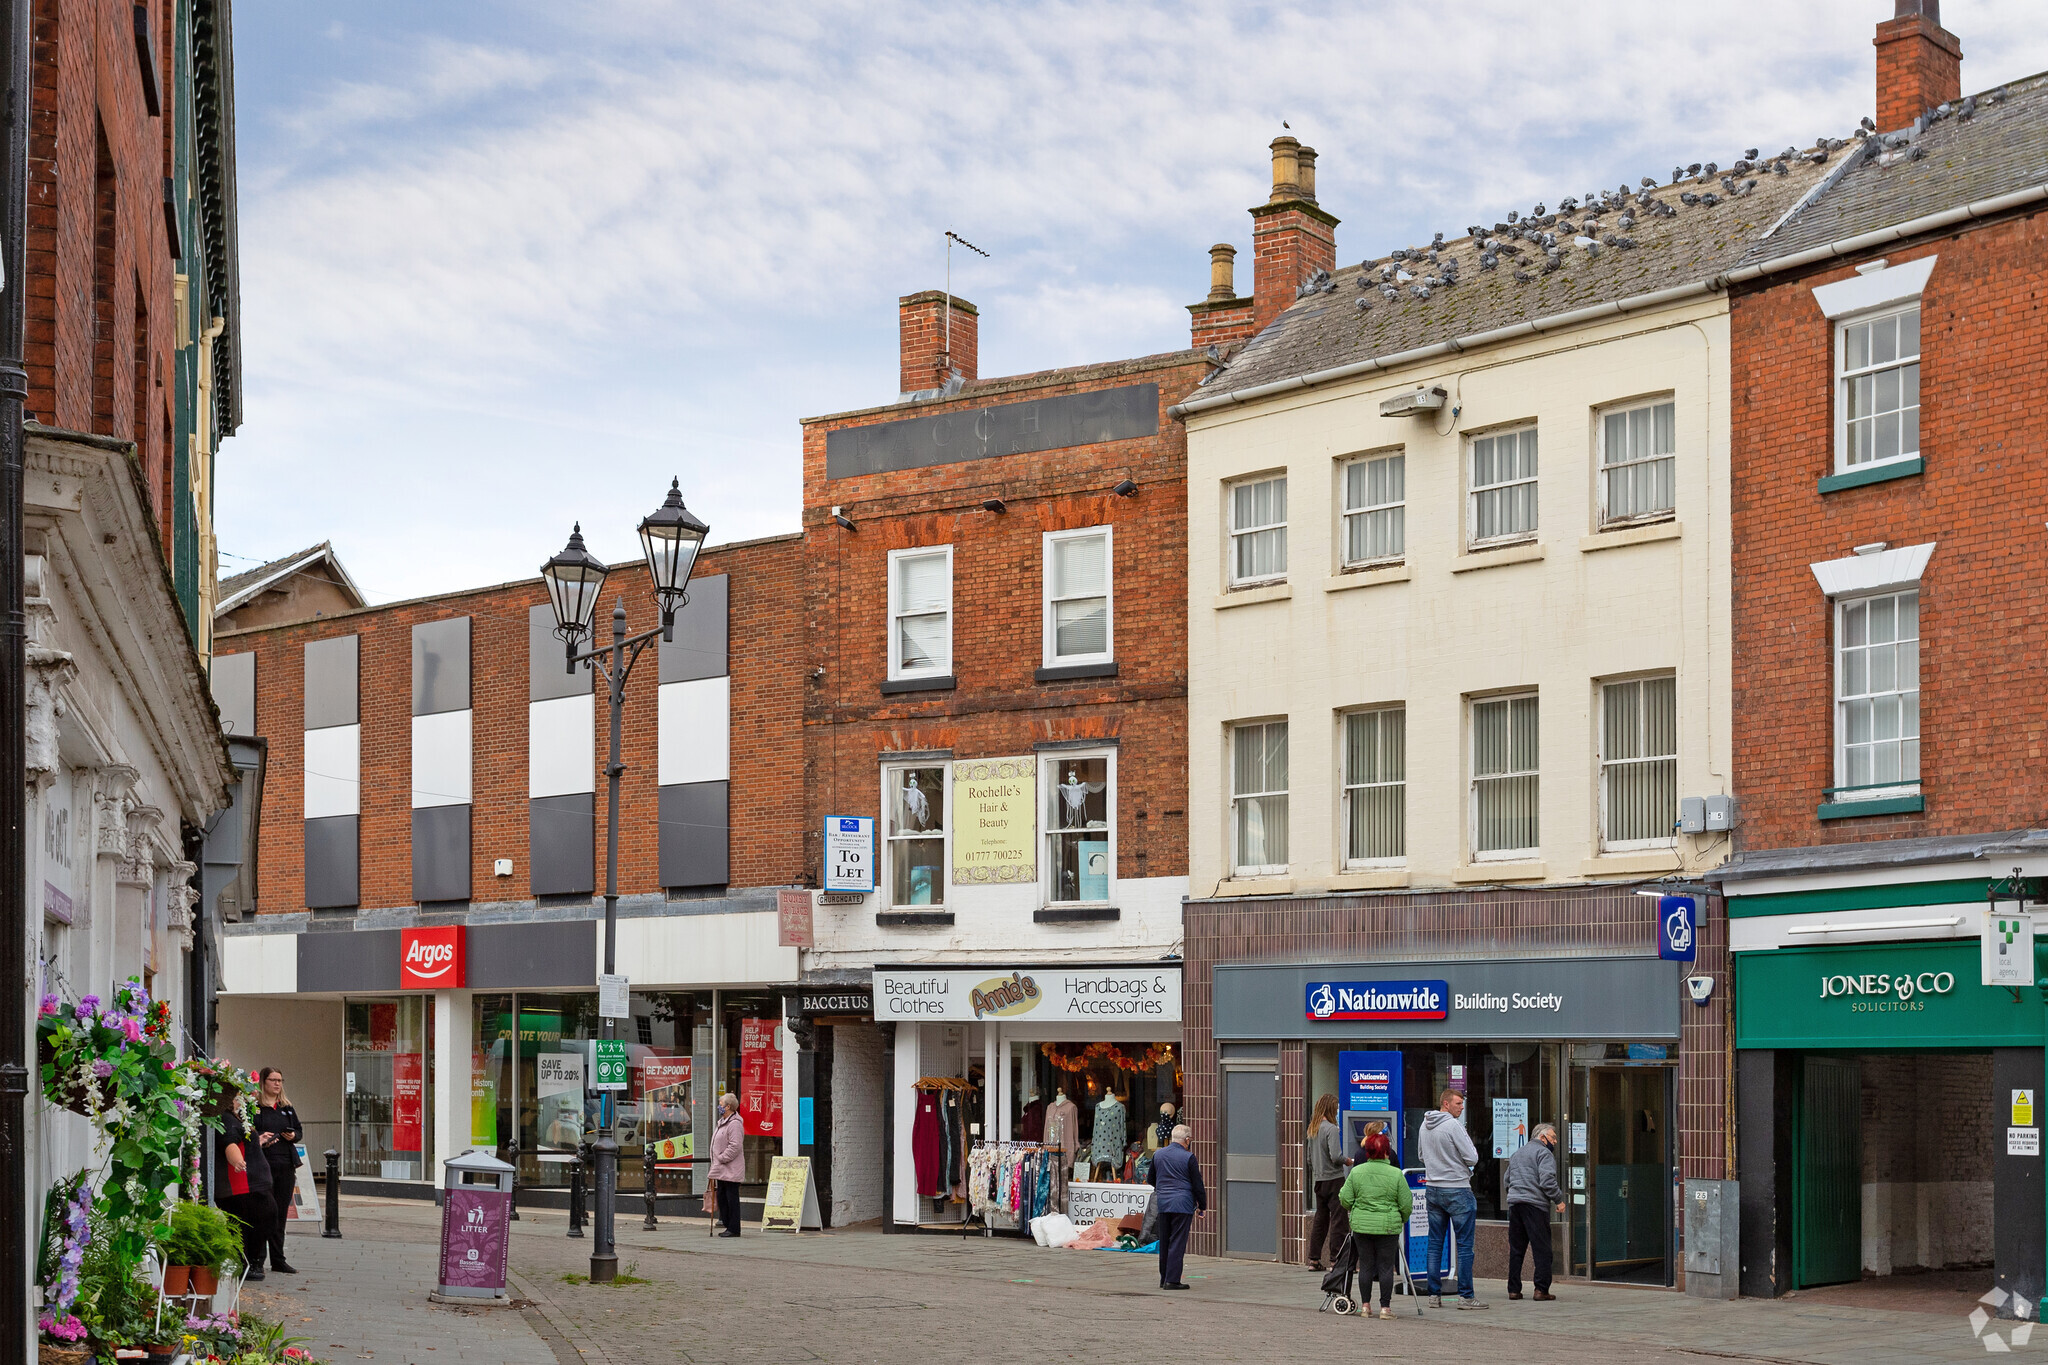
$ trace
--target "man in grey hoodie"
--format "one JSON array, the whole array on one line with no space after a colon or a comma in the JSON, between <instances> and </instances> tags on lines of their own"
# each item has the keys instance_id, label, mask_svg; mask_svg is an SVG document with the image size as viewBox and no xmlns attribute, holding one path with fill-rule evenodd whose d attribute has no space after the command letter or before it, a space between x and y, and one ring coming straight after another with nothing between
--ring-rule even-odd
<instances>
[{"instance_id":1,"label":"man in grey hoodie","mask_svg":"<svg viewBox=\"0 0 2048 1365\"><path fill-rule=\"evenodd\" d=\"M1447 1234L1456 1237L1458 1308L1481 1309L1488 1307L1476 1299L1473 1282L1473 1264L1477 1201L1471 1187L1471 1174L1478 1161L1477 1151L1461 1120L1466 1102L1464 1092L1446 1089L1439 1095L1439 1108L1425 1113L1418 1146L1426 1178L1426 1202L1429 1230L1427 1258L1428 1291L1434 1307L1442 1307L1441 1278Z\"/></svg>"},{"instance_id":2,"label":"man in grey hoodie","mask_svg":"<svg viewBox=\"0 0 2048 1365\"><path fill-rule=\"evenodd\" d=\"M1551 1210L1565 1211L1553 1152L1557 1136L1554 1124L1542 1123L1535 1128L1530 1139L1510 1157L1507 1168L1508 1242L1508 1298L1521 1300L1521 1269L1525 1247L1531 1251L1536 1301L1550 1301L1553 1266L1551 1235Z\"/></svg>"}]
</instances>

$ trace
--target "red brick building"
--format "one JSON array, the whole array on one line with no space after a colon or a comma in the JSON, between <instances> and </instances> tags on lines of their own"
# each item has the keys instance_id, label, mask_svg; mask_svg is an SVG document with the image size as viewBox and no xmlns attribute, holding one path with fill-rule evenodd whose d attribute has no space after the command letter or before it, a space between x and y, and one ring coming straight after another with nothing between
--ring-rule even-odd
<instances>
[{"instance_id":1,"label":"red brick building","mask_svg":"<svg viewBox=\"0 0 2048 1365\"><path fill-rule=\"evenodd\" d=\"M537 579L221 634L213 684L229 733L262 736L267 759L253 911L227 927L221 1027L232 1055L289 1054L311 1133L351 1154L343 1174L404 1192L426 1191L439 1157L475 1144L517 1155L523 1184L566 1184L563 1154L599 1117L556 1096L586 1093L576 1045L596 1036L594 982L601 946L608 708L588 669L567 672L543 586ZM638 661L626 690L619 854L619 961L632 978L634 1083L615 1117L636 1182L643 1142L668 1140L680 1188L690 1189L688 1137L715 1083L781 1111L781 1064L741 1077L744 1055L764 1047L750 1021L781 1018L779 988L796 981L797 953L777 935L777 891L804 880L799 729L803 658L799 539L787 535L705 549L671 641L657 640ZM416 932L453 930L466 940L466 973L449 987L420 991L401 974L401 956ZM605 602L624 600L631 633L660 625L643 565L628 566L606 583ZM779 1143L774 1119L750 1130L756 1165ZM553 1061L544 1085L533 1034Z\"/></svg>"},{"instance_id":2,"label":"red brick building","mask_svg":"<svg viewBox=\"0 0 2048 1365\"><path fill-rule=\"evenodd\" d=\"M1121 1169L1128 1140L1144 1141L1162 1104L1179 1105L1177 953L1186 865L1185 442L1168 409L1216 369L1210 353L1196 350L989 380L977 375L978 311L929 291L902 298L901 398L888 405L804 422L805 796L807 867L824 866L826 829L873 830L868 890L824 888L804 980L814 991L865 990L893 970L937 973L956 1006L982 978L1085 981L1089 990L1171 979L1160 1013L1092 1023L1049 1020L1050 1008L999 1023L959 1009L901 1024L885 982L868 1023L799 1027L815 1056L820 1137L834 1222L883 1216L887 1226L957 1222L969 1211L946 1177L913 1161L911 1131L926 1100L993 1140L1044 1140L1057 1082L1079 1106L1049 1141L1101 1145ZM1141 1069L1121 1071L1096 1056L1070 1072L1090 1046L1119 1044Z\"/></svg>"},{"instance_id":3,"label":"red brick building","mask_svg":"<svg viewBox=\"0 0 2048 1365\"><path fill-rule=\"evenodd\" d=\"M1963 95L1960 40L1942 28L1933 0L1901 0L1896 18L1877 26L1877 128L1820 192L1785 218L1732 277L1733 708L1737 857L1714 876L1728 895L1739 1057L1742 1290L1759 1294L1909 1270L1991 1265L2001 1291L2033 1301L2044 1291L2039 1161L1999 1135L2037 1122L2005 1099L2042 1086L2043 1012L2022 933L2006 989L1985 982L1979 950L1989 913L2032 906L2048 869L2040 663L2043 475L2032 411L2048 377L2048 226L2048 77ZM1967 1217L1930 1213L1933 1190L1955 1192Z\"/></svg>"}]
</instances>

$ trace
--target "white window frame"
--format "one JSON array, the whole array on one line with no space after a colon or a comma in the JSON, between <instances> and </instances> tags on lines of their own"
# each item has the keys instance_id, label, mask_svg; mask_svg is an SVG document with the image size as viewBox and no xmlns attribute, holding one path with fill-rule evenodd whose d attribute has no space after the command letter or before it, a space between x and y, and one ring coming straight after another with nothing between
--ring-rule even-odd
<instances>
[{"instance_id":1,"label":"white window frame","mask_svg":"<svg viewBox=\"0 0 2048 1365\"><path fill-rule=\"evenodd\" d=\"M1473 863L1531 861L1540 857L1541 823L1541 761L1540 739L1541 717L1540 693L1533 690L1471 697L1466 701L1466 764L1468 836L1467 843L1470 858ZM1477 717L1480 706L1498 703L1509 704L1512 726L1512 703L1521 700L1537 702L1539 751L1537 768L1482 776L1477 773ZM1478 847L1480 824L1479 794L1481 781L1532 775L1537 781L1536 811L1538 844L1510 849L1482 850Z\"/></svg>"},{"instance_id":2,"label":"white window frame","mask_svg":"<svg viewBox=\"0 0 2048 1365\"><path fill-rule=\"evenodd\" d=\"M1115 904L1118 892L1117 785L1117 749L1112 747L1046 751L1040 755L1039 784L1041 807L1038 818L1041 868L1041 902L1047 906L1092 906ZM1046 825L1046 813L1063 764L1078 761L1105 760L1106 785L1105 796L1109 866L1106 894L1102 900L1057 900L1056 866L1050 852L1051 840L1057 829Z\"/></svg>"},{"instance_id":3,"label":"white window frame","mask_svg":"<svg viewBox=\"0 0 2048 1365\"><path fill-rule=\"evenodd\" d=\"M1341 460L1338 465L1338 482L1336 503L1338 507L1337 560L1346 569L1371 566L1398 564L1405 559L1405 448L1370 452ZM1350 524L1354 519L1398 510L1402 514L1401 548L1392 554L1354 559L1349 556ZM1356 507L1349 505L1350 470L1388 460L1400 461L1402 468L1402 498L1382 503L1363 503Z\"/></svg>"},{"instance_id":4,"label":"white window frame","mask_svg":"<svg viewBox=\"0 0 2048 1365\"><path fill-rule=\"evenodd\" d=\"M1113 662L1115 657L1114 612L1114 547L1113 529L1109 524L1043 533L1042 542L1041 580L1042 594L1042 663L1047 668L1081 666ZM1105 649L1101 652L1067 655L1058 654L1056 620L1056 607L1060 601L1085 599L1061 599L1054 596L1054 551L1056 542L1100 536L1104 543L1104 570L1103 593L1105 620Z\"/></svg>"},{"instance_id":5,"label":"white window frame","mask_svg":"<svg viewBox=\"0 0 2048 1365\"><path fill-rule=\"evenodd\" d=\"M1668 395L1617 403L1595 411L1595 448L1594 469L1597 524L1600 530L1654 523L1675 518L1678 492L1676 477L1678 444L1675 397ZM1652 431L1655 423L1654 413L1657 408L1670 408L1672 412L1672 451L1664 454L1638 455L1619 464L1610 465L1607 461L1607 424L1609 419L1647 410L1652 413ZM1671 469L1672 502L1670 506L1657 510L1629 515L1610 514L1608 503L1608 474L1616 470L1641 468L1658 462L1668 463Z\"/></svg>"},{"instance_id":6,"label":"white window frame","mask_svg":"<svg viewBox=\"0 0 2048 1365\"><path fill-rule=\"evenodd\" d=\"M877 885L878 898L887 910L949 911L954 909L951 898L951 853L953 825L953 783L950 779L951 759L935 757L930 759L893 762L882 765L877 839L880 845L881 863ZM942 847L940 901L927 905L894 903L896 844L907 841L890 835L896 774L934 768L940 771L941 831Z\"/></svg>"},{"instance_id":7,"label":"white window frame","mask_svg":"<svg viewBox=\"0 0 2048 1365\"><path fill-rule=\"evenodd\" d=\"M1481 485L1476 482L1476 457L1478 442L1510 436L1520 437L1522 433L1537 433L1539 423L1529 422L1469 435L1464 442L1464 479L1466 486L1466 535L1468 548L1479 548L1527 542L1537 539L1541 527L1540 492L1540 438L1538 444L1537 472L1529 476ZM1479 534L1478 508L1480 495L1526 484L1536 489L1537 506L1533 525L1529 530L1504 533L1482 538Z\"/></svg>"},{"instance_id":8,"label":"white window frame","mask_svg":"<svg viewBox=\"0 0 2048 1365\"><path fill-rule=\"evenodd\" d=\"M1290 724L1285 716L1267 719L1236 722L1227 727L1225 735L1225 759L1229 796L1227 811L1226 845L1233 877L1238 879L1288 875L1290 864L1241 864L1237 862L1238 804L1245 799L1279 796L1287 801L1289 813L1289 855L1291 859L1291 795L1287 789L1238 792L1235 762L1236 736L1242 730L1277 725L1285 728ZM1291 731L1289 735L1289 780L1291 785L1292 758Z\"/></svg>"},{"instance_id":9,"label":"white window frame","mask_svg":"<svg viewBox=\"0 0 2048 1365\"><path fill-rule=\"evenodd\" d=\"M1288 576L1288 520L1284 517L1281 521L1240 527L1235 522L1235 494L1239 489L1275 481L1282 485L1284 497L1289 475L1285 470L1232 480L1224 486L1224 522L1226 530L1226 578L1232 588L1285 582ZM1278 572L1252 577L1239 577L1237 572L1238 560L1237 550L1239 537L1276 530L1280 533L1282 567Z\"/></svg>"},{"instance_id":10,"label":"white window frame","mask_svg":"<svg viewBox=\"0 0 2048 1365\"><path fill-rule=\"evenodd\" d=\"M888 676L891 681L947 676L952 673L954 605L953 547L949 544L940 546L922 546L889 551L887 563L887 648ZM945 561L947 587L945 603L946 628L943 660L935 666L907 670L901 662L899 579L898 568L899 560L942 555Z\"/></svg>"},{"instance_id":11,"label":"white window frame","mask_svg":"<svg viewBox=\"0 0 2048 1365\"><path fill-rule=\"evenodd\" d=\"M1832 604L1834 626L1832 684L1834 785L1829 794L1834 801L1858 801L1917 794L1922 788L1917 749L1925 740L1920 724L1921 708L1918 700L1921 689L1920 646L1923 640L1919 620L1922 594L1917 584L1838 598ZM1847 705L1851 699L1844 696L1847 645L1846 614L1851 607L1910 595L1916 599L1915 632L1913 638L1915 661L1912 692L1915 698L1915 773L1892 782L1849 785ZM1859 692L1857 699L1888 695L1901 695L1905 689L1895 687L1888 693Z\"/></svg>"},{"instance_id":12,"label":"white window frame","mask_svg":"<svg viewBox=\"0 0 2048 1365\"><path fill-rule=\"evenodd\" d=\"M1921 458L1918 389L1916 382L1916 402L1911 406L1916 415L1916 437L1910 452L1902 447L1898 455L1850 464L1849 387L1855 379L1911 365L1918 369L1924 362L1924 315L1920 299L1916 294L1909 302L1900 302L1835 319L1834 331L1834 371L1835 449L1834 472L1840 474L1879 468ZM1900 355L1893 360L1852 370L1847 369L1847 335L1850 328L1871 324L1910 313L1919 315L1916 333L1922 339L1911 357Z\"/></svg>"},{"instance_id":13,"label":"white window frame","mask_svg":"<svg viewBox=\"0 0 2048 1365\"><path fill-rule=\"evenodd\" d=\"M1674 671L1601 679L1597 684L1595 741L1597 769L1597 840L1602 853L1619 853L1676 847L1676 827L1664 836L1633 840L1612 840L1608 838L1610 801L1608 780L1610 771L1623 766L1669 761L1677 771L1680 742L1678 719L1679 715ZM1674 700L1673 735L1674 750L1671 755L1644 756L1628 759L1611 759L1606 751L1608 697L1611 690L1657 681L1672 679Z\"/></svg>"},{"instance_id":14,"label":"white window frame","mask_svg":"<svg viewBox=\"0 0 2048 1365\"><path fill-rule=\"evenodd\" d=\"M1337 743L1339 765L1338 842L1341 866L1347 870L1405 867L1407 863L1406 842L1406 764L1405 703L1396 703L1352 709L1339 713ZM1397 781L1354 782L1349 766L1350 747L1348 741L1349 725L1354 718L1366 716L1384 717L1395 713L1402 717L1403 735L1403 777ZM1357 858L1352 856L1350 847L1351 809L1354 793L1371 789L1382 790L1390 788L1399 788L1402 816L1402 852L1398 855L1376 858Z\"/></svg>"}]
</instances>

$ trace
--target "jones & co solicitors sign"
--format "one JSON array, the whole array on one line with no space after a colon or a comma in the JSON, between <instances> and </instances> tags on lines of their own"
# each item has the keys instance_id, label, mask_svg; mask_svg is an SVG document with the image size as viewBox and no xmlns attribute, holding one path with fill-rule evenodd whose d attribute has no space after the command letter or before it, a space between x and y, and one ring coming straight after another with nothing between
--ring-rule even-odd
<instances>
[{"instance_id":1,"label":"jones & co solicitors sign","mask_svg":"<svg viewBox=\"0 0 2048 1365\"><path fill-rule=\"evenodd\" d=\"M1181 971L1178 965L1122 968L877 968L873 980L874 1017L879 1020L974 1022L993 1020L1028 1020L1034 1022L1178 1022L1181 1017Z\"/></svg>"},{"instance_id":2,"label":"jones & co solicitors sign","mask_svg":"<svg viewBox=\"0 0 2048 1365\"><path fill-rule=\"evenodd\" d=\"M1953 972L1935 971L1821 975L1819 999L1847 999L1851 1013L1925 1011L1925 997L1945 995L1953 991L1956 981Z\"/></svg>"}]
</instances>

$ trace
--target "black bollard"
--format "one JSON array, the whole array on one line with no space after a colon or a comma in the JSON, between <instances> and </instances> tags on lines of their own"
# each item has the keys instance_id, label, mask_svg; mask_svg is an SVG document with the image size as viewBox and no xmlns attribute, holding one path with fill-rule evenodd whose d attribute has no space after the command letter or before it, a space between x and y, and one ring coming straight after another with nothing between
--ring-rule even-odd
<instances>
[{"instance_id":1,"label":"black bollard","mask_svg":"<svg viewBox=\"0 0 2048 1365\"><path fill-rule=\"evenodd\" d=\"M656 1230L658 1226L656 1210L658 1170L655 1149L651 1140L644 1143L643 1168L643 1198L645 1213L643 1230Z\"/></svg>"},{"instance_id":2,"label":"black bollard","mask_svg":"<svg viewBox=\"0 0 2048 1365\"><path fill-rule=\"evenodd\" d=\"M338 1204L339 1186L339 1154L334 1148L325 1151L326 1205L322 1238L341 1239Z\"/></svg>"},{"instance_id":3,"label":"black bollard","mask_svg":"<svg viewBox=\"0 0 2048 1365\"><path fill-rule=\"evenodd\" d=\"M583 1226L585 1218L585 1191L582 1163L580 1159L572 1164L569 1204L569 1215L567 1237L579 1239L584 1237Z\"/></svg>"},{"instance_id":4,"label":"black bollard","mask_svg":"<svg viewBox=\"0 0 2048 1365\"><path fill-rule=\"evenodd\" d=\"M509 1221L521 1221L517 1203L518 1189L518 1168L519 1164L517 1140L510 1144L507 1153L510 1162L514 1169L510 1188L509 1209Z\"/></svg>"}]
</instances>

